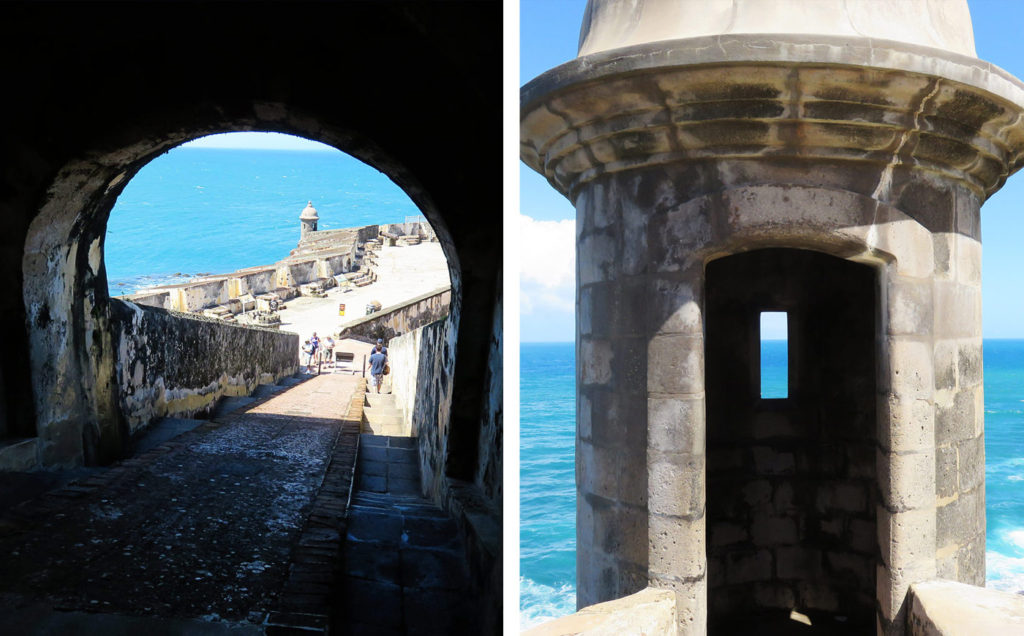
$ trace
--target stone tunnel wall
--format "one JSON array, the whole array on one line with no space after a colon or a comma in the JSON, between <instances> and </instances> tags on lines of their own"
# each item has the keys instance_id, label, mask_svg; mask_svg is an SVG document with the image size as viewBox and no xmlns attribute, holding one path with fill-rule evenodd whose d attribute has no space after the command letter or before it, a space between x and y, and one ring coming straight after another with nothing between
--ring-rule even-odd
<instances>
[{"instance_id":1,"label":"stone tunnel wall","mask_svg":"<svg viewBox=\"0 0 1024 636\"><path fill-rule=\"evenodd\" d=\"M393 392L396 398L396 406L402 408L406 421L404 426L418 437L423 492L436 500L442 487L447 449L447 433L451 403L451 381L455 349L455 335L451 319L441 319L388 341L389 364L391 368Z\"/></svg>"},{"instance_id":2,"label":"stone tunnel wall","mask_svg":"<svg viewBox=\"0 0 1024 636\"><path fill-rule=\"evenodd\" d=\"M406 428L418 437L422 490L456 519L467 548L467 562L476 586L481 592L480 619L484 634L500 631L502 587L501 569L502 442L502 304L499 299L493 316L484 385L487 402L481 414L474 478L470 483L449 476L452 430L453 369L456 363L457 314L413 330L388 342L393 392L396 397L396 405L403 409Z\"/></svg>"},{"instance_id":3,"label":"stone tunnel wall","mask_svg":"<svg viewBox=\"0 0 1024 636\"><path fill-rule=\"evenodd\" d=\"M134 434L157 418L169 416L190 417L209 412L221 396L249 395L259 384L267 384L294 373L298 366L299 335L264 328L234 325L218 320L136 305L111 299L111 316L116 356L116 376L120 407L129 434Z\"/></svg>"}]
</instances>

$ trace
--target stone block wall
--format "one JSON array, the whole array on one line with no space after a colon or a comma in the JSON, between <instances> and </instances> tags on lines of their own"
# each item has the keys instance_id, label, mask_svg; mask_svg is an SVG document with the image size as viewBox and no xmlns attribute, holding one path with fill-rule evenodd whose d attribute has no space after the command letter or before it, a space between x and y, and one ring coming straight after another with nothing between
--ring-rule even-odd
<instances>
[{"instance_id":1,"label":"stone block wall","mask_svg":"<svg viewBox=\"0 0 1024 636\"><path fill-rule=\"evenodd\" d=\"M415 297L400 304L384 307L379 311L348 324L337 334L340 339L353 337L371 340L382 338L390 342L397 337L439 320L448 315L451 302L451 287L444 287Z\"/></svg>"},{"instance_id":2,"label":"stone block wall","mask_svg":"<svg viewBox=\"0 0 1024 636\"><path fill-rule=\"evenodd\" d=\"M171 292L165 290L147 293L135 294L123 297L122 300L127 300L137 305L155 307L165 309L172 309L171 302Z\"/></svg>"},{"instance_id":3,"label":"stone block wall","mask_svg":"<svg viewBox=\"0 0 1024 636\"><path fill-rule=\"evenodd\" d=\"M933 286L934 308L932 332L932 352L935 366L934 379L934 455L936 525L937 577L979 585L985 585L985 535L986 529L984 484L985 468L982 333L981 312L980 237L951 233L935 234L936 270ZM960 208L960 215L970 214L971 210Z\"/></svg>"},{"instance_id":4,"label":"stone block wall","mask_svg":"<svg viewBox=\"0 0 1024 636\"><path fill-rule=\"evenodd\" d=\"M407 428L418 437L423 493L438 501L445 477L445 460L447 453L447 431L451 405L451 380L454 363L455 338L451 319L444 319L413 330L401 336L388 340L389 360L392 376L391 380L397 406L401 407L407 420Z\"/></svg>"},{"instance_id":5,"label":"stone block wall","mask_svg":"<svg viewBox=\"0 0 1024 636\"><path fill-rule=\"evenodd\" d=\"M452 316L413 330L388 342L393 393L407 420L406 426L417 438L423 492L455 518L466 546L467 565L480 593L479 613L484 633L500 632L502 590L501 567L501 403L501 310L498 302L493 328L489 359L488 398L491 404L485 411L487 420L482 423L475 471L476 479L471 483L452 478L447 472L451 445L452 379L456 353L457 318Z\"/></svg>"},{"instance_id":6,"label":"stone block wall","mask_svg":"<svg viewBox=\"0 0 1024 636\"><path fill-rule=\"evenodd\" d=\"M249 395L259 384L267 384L294 373L298 367L298 335L269 329L235 325L221 321L132 304L111 299L111 324L114 332L115 376L118 405L128 434L134 434L156 419L169 416L193 417L210 411L221 396Z\"/></svg>"},{"instance_id":7,"label":"stone block wall","mask_svg":"<svg viewBox=\"0 0 1024 636\"><path fill-rule=\"evenodd\" d=\"M272 292L276 286L276 273L274 267L266 267L254 271L236 272L231 280L238 281L237 290L232 290L231 298L246 294L250 294L254 295Z\"/></svg>"},{"instance_id":8,"label":"stone block wall","mask_svg":"<svg viewBox=\"0 0 1024 636\"><path fill-rule=\"evenodd\" d=\"M191 311L210 306L226 303L230 297L227 277L217 277L212 279L200 281L177 287L172 294L172 309L179 311Z\"/></svg>"},{"instance_id":9,"label":"stone block wall","mask_svg":"<svg viewBox=\"0 0 1024 636\"><path fill-rule=\"evenodd\" d=\"M317 279L317 263L315 259L310 259L294 262L286 262L279 265L277 272L277 287L283 287L296 286L313 281Z\"/></svg>"}]
</instances>

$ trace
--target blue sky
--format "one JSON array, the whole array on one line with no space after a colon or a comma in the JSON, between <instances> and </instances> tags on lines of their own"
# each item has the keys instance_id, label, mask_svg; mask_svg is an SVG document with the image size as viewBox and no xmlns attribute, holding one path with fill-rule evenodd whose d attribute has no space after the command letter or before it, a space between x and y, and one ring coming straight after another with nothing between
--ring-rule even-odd
<instances>
[{"instance_id":1,"label":"blue sky","mask_svg":"<svg viewBox=\"0 0 1024 636\"><path fill-rule=\"evenodd\" d=\"M338 152L335 148L322 143L299 137L280 133L260 132L250 132L248 133L228 133L209 135L186 143L181 147L200 148L262 149L281 150L325 151Z\"/></svg>"},{"instance_id":2,"label":"blue sky","mask_svg":"<svg viewBox=\"0 0 1024 636\"><path fill-rule=\"evenodd\" d=\"M575 214L572 206L541 177L520 163L520 203L522 232L521 243L522 261L520 333L522 342L547 341L572 341L574 337L574 284L558 269L573 257L551 256L573 249L574 233L571 229ZM1024 233L1024 175L1024 171L1014 177L982 207L983 273L983 328L985 338L1024 338ZM524 83L548 69L575 57L585 0L520 0L520 84ZM1021 79L1024 74L1024 0L969 0L978 57L999 66Z\"/></svg>"}]
</instances>

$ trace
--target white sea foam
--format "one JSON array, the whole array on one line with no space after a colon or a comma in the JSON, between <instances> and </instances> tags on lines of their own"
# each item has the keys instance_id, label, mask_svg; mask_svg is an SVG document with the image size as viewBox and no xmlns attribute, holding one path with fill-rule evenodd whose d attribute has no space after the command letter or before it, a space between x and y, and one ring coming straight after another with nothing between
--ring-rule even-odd
<instances>
[{"instance_id":1,"label":"white sea foam","mask_svg":"<svg viewBox=\"0 0 1024 636\"><path fill-rule=\"evenodd\" d=\"M524 630L556 618L575 612L575 601L576 592L574 584L566 583L555 587L539 583L525 577L520 577L520 629Z\"/></svg>"},{"instance_id":2,"label":"white sea foam","mask_svg":"<svg viewBox=\"0 0 1024 636\"><path fill-rule=\"evenodd\" d=\"M987 575L986 586L993 589L1016 593L1024 591L1024 558L1013 557L991 551L986 551L986 567Z\"/></svg>"},{"instance_id":3,"label":"white sea foam","mask_svg":"<svg viewBox=\"0 0 1024 636\"><path fill-rule=\"evenodd\" d=\"M1004 535L1007 541L1020 548L1024 548L1024 529L1018 529L1005 532Z\"/></svg>"}]
</instances>

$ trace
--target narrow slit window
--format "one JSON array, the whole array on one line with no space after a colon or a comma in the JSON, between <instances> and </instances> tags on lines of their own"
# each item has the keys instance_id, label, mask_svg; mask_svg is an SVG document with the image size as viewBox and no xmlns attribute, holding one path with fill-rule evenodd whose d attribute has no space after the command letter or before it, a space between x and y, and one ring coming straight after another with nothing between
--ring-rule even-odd
<instances>
[{"instance_id":1,"label":"narrow slit window","mask_svg":"<svg viewBox=\"0 0 1024 636\"><path fill-rule=\"evenodd\" d=\"M786 312L761 312L760 317L760 395L762 399L783 399L788 398L788 319Z\"/></svg>"}]
</instances>

